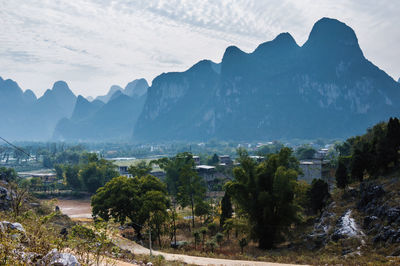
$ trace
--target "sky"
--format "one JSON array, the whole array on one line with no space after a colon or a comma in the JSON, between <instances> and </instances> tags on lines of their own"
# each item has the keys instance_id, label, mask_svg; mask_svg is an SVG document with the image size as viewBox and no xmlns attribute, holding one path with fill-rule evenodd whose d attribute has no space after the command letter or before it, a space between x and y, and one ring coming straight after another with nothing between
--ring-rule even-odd
<instances>
[{"instance_id":1,"label":"sky","mask_svg":"<svg viewBox=\"0 0 400 266\"><path fill-rule=\"evenodd\" d=\"M306 41L313 25L319 18L328 17L339 19L355 30L361 47L366 57L396 80L400 77L400 0L244 0L130 0L0 0L0 76L4 79L14 79L23 90L32 89L39 97L58 80L66 81L74 93L86 96L95 96L105 94L113 84L124 87L128 82L138 78L146 78L150 84L155 77L164 72L183 71L202 59L210 59L217 63L221 61L225 49L230 45L234 45L247 52L253 51L260 43L274 39L280 32L290 32L300 46Z\"/></svg>"}]
</instances>

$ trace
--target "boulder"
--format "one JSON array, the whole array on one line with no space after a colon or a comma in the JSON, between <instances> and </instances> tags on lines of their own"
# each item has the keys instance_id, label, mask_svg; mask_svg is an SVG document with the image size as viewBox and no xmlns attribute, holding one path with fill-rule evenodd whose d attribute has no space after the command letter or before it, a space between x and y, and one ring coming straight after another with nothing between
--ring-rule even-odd
<instances>
[{"instance_id":1,"label":"boulder","mask_svg":"<svg viewBox=\"0 0 400 266\"><path fill-rule=\"evenodd\" d=\"M54 249L46 255L42 260L42 265L47 265L66 266L80 266L80 264L74 255L73 255L69 253L61 253L56 250L58 249Z\"/></svg>"},{"instance_id":2,"label":"boulder","mask_svg":"<svg viewBox=\"0 0 400 266\"><path fill-rule=\"evenodd\" d=\"M25 230L21 224L19 223L13 223L6 221L2 221L1 223L0 221L1 226L0 227L3 232L5 231L12 230L16 230L20 232L25 234Z\"/></svg>"},{"instance_id":3,"label":"boulder","mask_svg":"<svg viewBox=\"0 0 400 266\"><path fill-rule=\"evenodd\" d=\"M0 210L5 211L10 210L11 206L11 200L10 193L7 188L0 186Z\"/></svg>"},{"instance_id":4,"label":"boulder","mask_svg":"<svg viewBox=\"0 0 400 266\"><path fill-rule=\"evenodd\" d=\"M33 252L16 251L19 257L22 262L26 263L26 265L35 265L35 261L36 263L41 257L41 255L37 253Z\"/></svg>"}]
</instances>

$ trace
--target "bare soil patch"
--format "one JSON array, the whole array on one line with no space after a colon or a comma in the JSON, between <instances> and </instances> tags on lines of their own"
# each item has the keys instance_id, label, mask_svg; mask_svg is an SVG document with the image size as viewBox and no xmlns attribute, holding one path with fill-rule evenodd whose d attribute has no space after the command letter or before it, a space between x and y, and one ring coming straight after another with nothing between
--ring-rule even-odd
<instances>
[{"instance_id":1,"label":"bare soil patch","mask_svg":"<svg viewBox=\"0 0 400 266\"><path fill-rule=\"evenodd\" d=\"M71 218L92 218L91 213L92 215L92 210L90 202L90 198L85 198L87 199L58 199L57 205L58 205L62 213L66 214L67 215Z\"/></svg>"}]
</instances>

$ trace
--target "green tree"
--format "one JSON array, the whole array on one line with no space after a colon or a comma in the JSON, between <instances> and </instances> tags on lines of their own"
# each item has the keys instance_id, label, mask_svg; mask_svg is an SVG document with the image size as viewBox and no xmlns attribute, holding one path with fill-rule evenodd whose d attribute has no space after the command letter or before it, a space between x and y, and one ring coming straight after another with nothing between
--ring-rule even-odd
<instances>
[{"instance_id":1,"label":"green tree","mask_svg":"<svg viewBox=\"0 0 400 266\"><path fill-rule=\"evenodd\" d=\"M73 189L79 190L82 186L81 181L79 178L79 167L76 165L67 165L65 168L65 176L68 187L69 186Z\"/></svg>"},{"instance_id":2,"label":"green tree","mask_svg":"<svg viewBox=\"0 0 400 266\"><path fill-rule=\"evenodd\" d=\"M220 227L222 228L226 219L228 219L232 217L233 210L232 206L231 199L228 193L225 193L221 201L221 208L220 223Z\"/></svg>"},{"instance_id":3,"label":"green tree","mask_svg":"<svg viewBox=\"0 0 400 266\"><path fill-rule=\"evenodd\" d=\"M343 189L345 189L347 186L349 182L349 180L347 168L343 157L339 157L338 166L335 173L337 187Z\"/></svg>"},{"instance_id":4,"label":"green tree","mask_svg":"<svg viewBox=\"0 0 400 266\"><path fill-rule=\"evenodd\" d=\"M299 180L297 183L295 190L295 199L296 203L304 209L308 209L310 204L309 196L308 193L311 187L307 182L303 180Z\"/></svg>"},{"instance_id":5,"label":"green tree","mask_svg":"<svg viewBox=\"0 0 400 266\"><path fill-rule=\"evenodd\" d=\"M400 154L399 152L400 148L400 122L398 118L390 118L387 127L386 139L388 149L387 150L387 157L388 157L387 161L388 165L393 164L393 168L397 168L399 164Z\"/></svg>"},{"instance_id":6,"label":"green tree","mask_svg":"<svg viewBox=\"0 0 400 266\"><path fill-rule=\"evenodd\" d=\"M216 223L212 222L208 224L207 227L208 231L210 235L211 236L215 235L218 229L218 225Z\"/></svg>"},{"instance_id":7,"label":"green tree","mask_svg":"<svg viewBox=\"0 0 400 266\"><path fill-rule=\"evenodd\" d=\"M177 200L182 207L190 206L192 215L192 227L195 227L194 219L195 215L194 210L195 205L203 200L205 196L205 187L197 173L194 169L194 165L187 164L180 170L179 181L179 185L178 189Z\"/></svg>"},{"instance_id":8,"label":"green tree","mask_svg":"<svg viewBox=\"0 0 400 266\"><path fill-rule=\"evenodd\" d=\"M217 246L218 246L215 239L211 239L207 241L206 244L206 246L211 250L212 254Z\"/></svg>"},{"instance_id":9,"label":"green tree","mask_svg":"<svg viewBox=\"0 0 400 266\"><path fill-rule=\"evenodd\" d=\"M316 150L310 146L308 145L303 145L296 149L295 154L295 155L299 160L308 159L312 159L314 156L316 152Z\"/></svg>"},{"instance_id":10,"label":"green tree","mask_svg":"<svg viewBox=\"0 0 400 266\"><path fill-rule=\"evenodd\" d=\"M200 232L197 230L193 232L194 239L195 249L197 249L197 245L200 241L201 240L200 236Z\"/></svg>"},{"instance_id":11,"label":"green tree","mask_svg":"<svg viewBox=\"0 0 400 266\"><path fill-rule=\"evenodd\" d=\"M116 166L111 162L104 159L98 159L97 154L87 154L87 164L84 164L79 173L79 177L86 188L88 192L94 193L99 188L109 181L113 178L118 176L120 174L116 170Z\"/></svg>"},{"instance_id":12,"label":"green tree","mask_svg":"<svg viewBox=\"0 0 400 266\"><path fill-rule=\"evenodd\" d=\"M189 165L194 166L193 156L189 153L185 152L186 153L178 153L175 157L169 158L163 158L155 161L154 163L158 164L161 169L165 170L166 174L165 183L166 181L168 191L171 196L177 197L178 192L178 188L180 185L180 173L185 165Z\"/></svg>"},{"instance_id":13,"label":"green tree","mask_svg":"<svg viewBox=\"0 0 400 266\"><path fill-rule=\"evenodd\" d=\"M140 233L144 224L148 223L156 232L161 234L161 226L167 217L167 210L169 203L165 184L155 177L150 175L140 177L129 178L122 176L115 178L110 181L103 187L99 188L95 195L91 198L92 211L94 217L98 216L107 221L112 218L123 225L128 217L130 219L135 230L140 237Z\"/></svg>"},{"instance_id":14,"label":"green tree","mask_svg":"<svg viewBox=\"0 0 400 266\"><path fill-rule=\"evenodd\" d=\"M372 163L370 159L371 155L369 147L369 143L364 142L360 142L359 147L355 147L352 154L351 158L350 167L351 171L350 172L352 178L357 180L359 181L363 181L364 176L364 172L368 170L366 169L371 169Z\"/></svg>"},{"instance_id":15,"label":"green tree","mask_svg":"<svg viewBox=\"0 0 400 266\"><path fill-rule=\"evenodd\" d=\"M309 194L310 206L313 212L316 213L319 211L323 211L322 210L326 205L329 198L330 198L329 187L327 183L321 179L314 179L312 182L311 187L308 194Z\"/></svg>"},{"instance_id":16,"label":"green tree","mask_svg":"<svg viewBox=\"0 0 400 266\"><path fill-rule=\"evenodd\" d=\"M208 231L206 227L201 227L199 230L202 235L202 245L204 251L205 242L205 239Z\"/></svg>"},{"instance_id":17,"label":"green tree","mask_svg":"<svg viewBox=\"0 0 400 266\"><path fill-rule=\"evenodd\" d=\"M212 165L216 166L219 162L219 157L218 155L214 153L214 154L207 162L208 165Z\"/></svg>"},{"instance_id":18,"label":"green tree","mask_svg":"<svg viewBox=\"0 0 400 266\"><path fill-rule=\"evenodd\" d=\"M203 222L207 221L206 220L206 216L211 214L211 205L204 201L199 201L195 206L195 215L199 217L203 217Z\"/></svg>"},{"instance_id":19,"label":"green tree","mask_svg":"<svg viewBox=\"0 0 400 266\"><path fill-rule=\"evenodd\" d=\"M138 177L144 176L151 173L152 167L153 162L147 163L145 162L147 161L141 160L143 161L139 161L136 165L132 165L128 168L128 172L133 176L140 176Z\"/></svg>"},{"instance_id":20,"label":"green tree","mask_svg":"<svg viewBox=\"0 0 400 266\"><path fill-rule=\"evenodd\" d=\"M269 144L259 147L256 153L258 156L262 156L266 157L270 154L277 153L285 146L282 143L278 142L274 142L273 144Z\"/></svg>"},{"instance_id":21,"label":"green tree","mask_svg":"<svg viewBox=\"0 0 400 266\"><path fill-rule=\"evenodd\" d=\"M14 168L12 168L0 167L0 180L3 180L7 182L14 181L17 179L17 173Z\"/></svg>"},{"instance_id":22,"label":"green tree","mask_svg":"<svg viewBox=\"0 0 400 266\"><path fill-rule=\"evenodd\" d=\"M134 182L130 179L124 176L114 178L103 187L98 190L95 195L92 196L91 201L93 216L98 216L107 221L112 217L117 222L124 224L127 218L134 220L136 215L139 213L140 209L139 203L141 202L138 182Z\"/></svg>"},{"instance_id":23,"label":"green tree","mask_svg":"<svg viewBox=\"0 0 400 266\"><path fill-rule=\"evenodd\" d=\"M239 241L239 245L241 249L241 252L243 255L244 249L248 244L248 242L246 238L241 238Z\"/></svg>"},{"instance_id":24,"label":"green tree","mask_svg":"<svg viewBox=\"0 0 400 266\"><path fill-rule=\"evenodd\" d=\"M215 236L215 238L219 246L222 247L222 243L224 238L224 235L222 233L218 232Z\"/></svg>"},{"instance_id":25,"label":"green tree","mask_svg":"<svg viewBox=\"0 0 400 266\"><path fill-rule=\"evenodd\" d=\"M282 148L279 153L270 155L268 159L259 164L252 160L245 151L239 150L239 158L240 166L234 169L234 180L227 183L227 191L231 196L243 212L247 214L251 222L252 239L257 240L260 248L265 249L269 249L273 247L274 243L278 241L288 229L291 224L299 220L298 212L299 208L294 199L294 195L298 173L298 162L292 155L291 149L287 148Z\"/></svg>"},{"instance_id":26,"label":"green tree","mask_svg":"<svg viewBox=\"0 0 400 266\"><path fill-rule=\"evenodd\" d=\"M55 164L54 166L54 170L55 168L57 178L62 179L63 179L63 166L60 164Z\"/></svg>"},{"instance_id":27,"label":"green tree","mask_svg":"<svg viewBox=\"0 0 400 266\"><path fill-rule=\"evenodd\" d=\"M195 205L203 200L205 196L205 184L198 175L195 169L195 165L192 154L186 152L184 153L180 153L172 158L165 158L155 161L159 166L166 171L166 182L169 193L176 198L177 202L184 208L185 207L190 206L192 214L192 226L194 229Z\"/></svg>"},{"instance_id":28,"label":"green tree","mask_svg":"<svg viewBox=\"0 0 400 266\"><path fill-rule=\"evenodd\" d=\"M365 175L375 178L381 175L383 175L398 168L400 143L400 121L396 118L390 118L387 123L383 122L377 124L368 130L364 135L351 138L346 141L346 152L350 151L351 159L348 168L351 178L362 181Z\"/></svg>"}]
</instances>

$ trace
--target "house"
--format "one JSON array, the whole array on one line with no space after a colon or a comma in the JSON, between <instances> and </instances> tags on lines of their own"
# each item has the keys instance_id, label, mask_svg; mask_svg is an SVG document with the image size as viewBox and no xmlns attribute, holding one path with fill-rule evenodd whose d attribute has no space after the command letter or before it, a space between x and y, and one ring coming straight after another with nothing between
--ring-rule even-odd
<instances>
[{"instance_id":1,"label":"house","mask_svg":"<svg viewBox=\"0 0 400 266\"><path fill-rule=\"evenodd\" d=\"M33 171L35 172L19 172L18 175L21 178L40 178L43 183L45 184L49 184L53 183L57 181L57 177L56 173L44 173Z\"/></svg>"},{"instance_id":2,"label":"house","mask_svg":"<svg viewBox=\"0 0 400 266\"><path fill-rule=\"evenodd\" d=\"M298 177L299 180L303 180L310 184L311 183L313 179L319 179L321 178L322 166L321 162L318 160L309 160L307 161L300 161L300 168L303 174Z\"/></svg>"},{"instance_id":3,"label":"house","mask_svg":"<svg viewBox=\"0 0 400 266\"><path fill-rule=\"evenodd\" d=\"M230 157L229 155L221 155L223 156L219 156L219 161L221 165L232 165L233 163L233 162Z\"/></svg>"},{"instance_id":4,"label":"house","mask_svg":"<svg viewBox=\"0 0 400 266\"><path fill-rule=\"evenodd\" d=\"M224 174L217 171L215 166L204 165L200 165L195 167L198 174L204 181L209 191L222 191L222 187L230 178Z\"/></svg>"},{"instance_id":5,"label":"house","mask_svg":"<svg viewBox=\"0 0 400 266\"><path fill-rule=\"evenodd\" d=\"M262 156L250 156L250 158L254 160L258 163L262 162L264 159L264 157Z\"/></svg>"},{"instance_id":6,"label":"house","mask_svg":"<svg viewBox=\"0 0 400 266\"><path fill-rule=\"evenodd\" d=\"M327 156L329 149L323 148L324 149L320 149L315 153L314 157L317 159L321 159L321 160L325 158Z\"/></svg>"},{"instance_id":7,"label":"house","mask_svg":"<svg viewBox=\"0 0 400 266\"><path fill-rule=\"evenodd\" d=\"M298 177L299 180L303 180L310 184L311 183L313 179L321 179L327 182L328 183L330 188L333 188L334 182L334 172L332 168L331 169L330 161L326 160L302 160L304 161L300 161L300 169L302 170L303 174Z\"/></svg>"},{"instance_id":8,"label":"house","mask_svg":"<svg viewBox=\"0 0 400 266\"><path fill-rule=\"evenodd\" d=\"M207 182L211 180L214 180L216 172L216 170L215 166L203 165L198 165L197 167L196 165L196 170L199 176L203 177L203 179Z\"/></svg>"},{"instance_id":9,"label":"house","mask_svg":"<svg viewBox=\"0 0 400 266\"><path fill-rule=\"evenodd\" d=\"M132 176L128 171L128 166L119 166L118 169L120 176L132 177Z\"/></svg>"},{"instance_id":10,"label":"house","mask_svg":"<svg viewBox=\"0 0 400 266\"><path fill-rule=\"evenodd\" d=\"M193 156L193 159L195 163L195 165L200 165L200 157L198 156Z\"/></svg>"}]
</instances>

